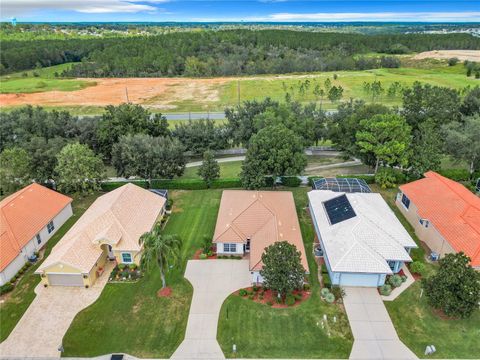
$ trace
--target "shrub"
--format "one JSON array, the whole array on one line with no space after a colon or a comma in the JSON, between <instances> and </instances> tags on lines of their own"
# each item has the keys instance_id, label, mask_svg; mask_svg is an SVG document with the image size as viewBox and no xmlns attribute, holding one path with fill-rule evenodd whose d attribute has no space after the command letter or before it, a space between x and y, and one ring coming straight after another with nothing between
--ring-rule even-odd
<instances>
[{"instance_id":1,"label":"shrub","mask_svg":"<svg viewBox=\"0 0 480 360\"><path fill-rule=\"evenodd\" d=\"M137 268L137 264L133 263L128 265L129 269L134 270Z\"/></svg>"},{"instance_id":2,"label":"shrub","mask_svg":"<svg viewBox=\"0 0 480 360\"><path fill-rule=\"evenodd\" d=\"M0 287L0 295L6 294L14 289L14 285L10 283L6 283Z\"/></svg>"},{"instance_id":3,"label":"shrub","mask_svg":"<svg viewBox=\"0 0 480 360\"><path fill-rule=\"evenodd\" d=\"M199 259L203 259L201 260L207 259L207 254L203 253L199 255Z\"/></svg>"},{"instance_id":4,"label":"shrub","mask_svg":"<svg viewBox=\"0 0 480 360\"><path fill-rule=\"evenodd\" d=\"M295 299L300 301L301 299L302 301L303 297L301 293L298 293L294 295Z\"/></svg>"},{"instance_id":5,"label":"shrub","mask_svg":"<svg viewBox=\"0 0 480 360\"><path fill-rule=\"evenodd\" d=\"M387 284L385 284L380 287L380 291L381 295L387 296L391 294L392 290L392 289L391 285Z\"/></svg>"},{"instance_id":6,"label":"shrub","mask_svg":"<svg viewBox=\"0 0 480 360\"><path fill-rule=\"evenodd\" d=\"M153 188L172 189L195 190L207 189L207 184L203 180L199 179L158 179L151 182ZM228 188L238 188L242 187L240 178L226 178L214 180L211 184L211 188L215 189Z\"/></svg>"},{"instance_id":7,"label":"shrub","mask_svg":"<svg viewBox=\"0 0 480 360\"><path fill-rule=\"evenodd\" d=\"M403 282L401 278L397 273L389 278L389 283L394 287L400 287Z\"/></svg>"},{"instance_id":8,"label":"shrub","mask_svg":"<svg viewBox=\"0 0 480 360\"><path fill-rule=\"evenodd\" d=\"M390 168L381 168L375 176L375 182L384 189L389 188L395 188L397 185L405 182L406 178L405 174L401 171L396 169Z\"/></svg>"},{"instance_id":9,"label":"shrub","mask_svg":"<svg viewBox=\"0 0 480 360\"><path fill-rule=\"evenodd\" d=\"M124 269L121 273L121 277L124 278L128 278L129 274L129 272L125 270Z\"/></svg>"},{"instance_id":10,"label":"shrub","mask_svg":"<svg viewBox=\"0 0 480 360\"><path fill-rule=\"evenodd\" d=\"M281 176L281 181L282 185L289 187L299 187L301 183L301 179L300 179L296 176L283 176L282 178Z\"/></svg>"},{"instance_id":11,"label":"shrub","mask_svg":"<svg viewBox=\"0 0 480 360\"><path fill-rule=\"evenodd\" d=\"M470 174L468 170L466 169L442 169L437 172L443 176L455 181L466 181L470 179Z\"/></svg>"},{"instance_id":12,"label":"shrub","mask_svg":"<svg viewBox=\"0 0 480 360\"><path fill-rule=\"evenodd\" d=\"M120 263L119 265L118 263L118 268L121 270L125 269L126 265L127 264Z\"/></svg>"},{"instance_id":13,"label":"shrub","mask_svg":"<svg viewBox=\"0 0 480 360\"><path fill-rule=\"evenodd\" d=\"M276 297L276 301L278 304L282 303L282 301L281 297L276 296L278 297Z\"/></svg>"},{"instance_id":14,"label":"shrub","mask_svg":"<svg viewBox=\"0 0 480 360\"><path fill-rule=\"evenodd\" d=\"M410 264L410 268L411 272L418 274L423 275L425 271L425 265L423 262L419 261L414 261Z\"/></svg>"},{"instance_id":15,"label":"shrub","mask_svg":"<svg viewBox=\"0 0 480 360\"><path fill-rule=\"evenodd\" d=\"M128 183L132 183L143 188L148 188L148 181L139 180L138 181L118 182L102 182L101 185L101 190L105 192L108 192L120 187Z\"/></svg>"},{"instance_id":16,"label":"shrub","mask_svg":"<svg viewBox=\"0 0 480 360\"><path fill-rule=\"evenodd\" d=\"M266 176L265 179L265 186L268 187L273 187L274 185L274 180L272 176Z\"/></svg>"},{"instance_id":17,"label":"shrub","mask_svg":"<svg viewBox=\"0 0 480 360\"><path fill-rule=\"evenodd\" d=\"M295 304L296 299L295 298L292 294L287 294L286 297L285 302L287 306L291 306Z\"/></svg>"},{"instance_id":18,"label":"shrub","mask_svg":"<svg viewBox=\"0 0 480 360\"><path fill-rule=\"evenodd\" d=\"M258 296L259 300L263 300L264 298L263 294L259 294L259 298Z\"/></svg>"},{"instance_id":19,"label":"shrub","mask_svg":"<svg viewBox=\"0 0 480 360\"><path fill-rule=\"evenodd\" d=\"M239 291L239 295L243 297L247 295L247 291L244 289L240 289Z\"/></svg>"},{"instance_id":20,"label":"shrub","mask_svg":"<svg viewBox=\"0 0 480 360\"><path fill-rule=\"evenodd\" d=\"M305 291L309 291L310 289L310 285L308 283L304 283L306 284L303 284L303 290Z\"/></svg>"},{"instance_id":21,"label":"shrub","mask_svg":"<svg viewBox=\"0 0 480 360\"><path fill-rule=\"evenodd\" d=\"M250 300L253 300L254 299L254 295L252 294L250 294L249 297Z\"/></svg>"},{"instance_id":22,"label":"shrub","mask_svg":"<svg viewBox=\"0 0 480 360\"><path fill-rule=\"evenodd\" d=\"M16 278L15 277L13 278L8 282L13 285L16 283Z\"/></svg>"},{"instance_id":23,"label":"shrub","mask_svg":"<svg viewBox=\"0 0 480 360\"><path fill-rule=\"evenodd\" d=\"M335 297L332 293L328 293L325 297L325 301L328 303L333 303L335 301Z\"/></svg>"},{"instance_id":24,"label":"shrub","mask_svg":"<svg viewBox=\"0 0 480 360\"><path fill-rule=\"evenodd\" d=\"M330 293L330 290L327 288L322 288L321 291L321 296L324 297Z\"/></svg>"},{"instance_id":25,"label":"shrub","mask_svg":"<svg viewBox=\"0 0 480 360\"><path fill-rule=\"evenodd\" d=\"M328 274L328 270L325 264L322 264L321 269L322 274Z\"/></svg>"},{"instance_id":26,"label":"shrub","mask_svg":"<svg viewBox=\"0 0 480 360\"><path fill-rule=\"evenodd\" d=\"M168 199L166 206L167 211L168 210L172 210L171 209L173 205L173 199Z\"/></svg>"},{"instance_id":27,"label":"shrub","mask_svg":"<svg viewBox=\"0 0 480 360\"><path fill-rule=\"evenodd\" d=\"M344 289L339 286L332 286L330 290L333 295L334 295L336 299L343 298L345 296L345 292Z\"/></svg>"},{"instance_id":28,"label":"shrub","mask_svg":"<svg viewBox=\"0 0 480 360\"><path fill-rule=\"evenodd\" d=\"M273 306L273 302L272 301L268 301L267 304L269 306Z\"/></svg>"},{"instance_id":29,"label":"shrub","mask_svg":"<svg viewBox=\"0 0 480 360\"><path fill-rule=\"evenodd\" d=\"M403 275L401 276L402 282L406 282L407 278L407 276Z\"/></svg>"},{"instance_id":30,"label":"shrub","mask_svg":"<svg viewBox=\"0 0 480 360\"><path fill-rule=\"evenodd\" d=\"M455 57L451 57L453 58L449 58L448 61L448 66L452 66L456 65L459 61L459 59Z\"/></svg>"},{"instance_id":31,"label":"shrub","mask_svg":"<svg viewBox=\"0 0 480 360\"><path fill-rule=\"evenodd\" d=\"M253 286L253 291L256 292L259 290L259 287L255 286Z\"/></svg>"},{"instance_id":32,"label":"shrub","mask_svg":"<svg viewBox=\"0 0 480 360\"><path fill-rule=\"evenodd\" d=\"M323 283L324 287L329 288L331 287L331 281L328 273L324 274L322 274Z\"/></svg>"}]
</instances>

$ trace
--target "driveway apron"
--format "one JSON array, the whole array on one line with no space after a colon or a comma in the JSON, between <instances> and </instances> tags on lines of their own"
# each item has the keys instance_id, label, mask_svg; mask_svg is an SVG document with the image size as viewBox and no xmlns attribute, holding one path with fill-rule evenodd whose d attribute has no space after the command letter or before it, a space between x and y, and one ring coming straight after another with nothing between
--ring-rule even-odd
<instances>
[{"instance_id":1,"label":"driveway apron","mask_svg":"<svg viewBox=\"0 0 480 360\"><path fill-rule=\"evenodd\" d=\"M382 359L394 359L398 360L409 359L417 359L416 355L401 342L392 323L388 313L376 288L345 287L345 293L344 304L354 338L354 344L350 355L350 359L367 359L371 360Z\"/></svg>"},{"instance_id":2,"label":"driveway apron","mask_svg":"<svg viewBox=\"0 0 480 360\"><path fill-rule=\"evenodd\" d=\"M100 295L108 279L110 267L103 276L99 278L91 288L75 287L53 286L45 288L40 284L34 289L37 295L7 339L0 344L0 357L6 358L19 357L32 357L57 358L61 355L58 350L64 336L76 314L94 302Z\"/></svg>"},{"instance_id":3,"label":"driveway apron","mask_svg":"<svg viewBox=\"0 0 480 360\"><path fill-rule=\"evenodd\" d=\"M190 260L187 265L185 276L191 283L194 289L186 332L184 340L172 356L172 359L224 359L223 353L216 339L219 315L221 307L225 299L234 291L251 285L251 278L248 260Z\"/></svg>"}]
</instances>

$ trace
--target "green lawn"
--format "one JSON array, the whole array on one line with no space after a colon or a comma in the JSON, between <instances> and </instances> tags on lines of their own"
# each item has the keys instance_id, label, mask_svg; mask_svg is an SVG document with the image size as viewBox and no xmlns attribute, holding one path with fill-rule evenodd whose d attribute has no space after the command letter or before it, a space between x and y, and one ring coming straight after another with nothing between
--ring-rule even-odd
<instances>
[{"instance_id":1,"label":"green lawn","mask_svg":"<svg viewBox=\"0 0 480 360\"><path fill-rule=\"evenodd\" d=\"M30 93L50 91L54 90L59 91L70 91L79 90L89 86L95 85L95 82L90 81L55 77L55 73L61 74L60 73L71 66L71 64L63 64L59 65L33 70L6 75L0 77L0 93Z\"/></svg>"},{"instance_id":2,"label":"green lawn","mask_svg":"<svg viewBox=\"0 0 480 360\"><path fill-rule=\"evenodd\" d=\"M448 320L440 318L427 303L425 296L420 297L420 283L416 282L394 301L390 302L384 302L400 338L418 357L424 357L425 346L433 344L438 351L431 357L436 358L466 358L470 359L477 358L480 351L480 310L476 311L474 315L469 319ZM381 189L375 185L371 185L373 192L380 192L395 213L397 217L419 246L419 248L412 250L412 258L417 261L421 261L425 263L427 275L436 272L437 265L430 264L425 262L425 250L410 224L395 205L395 199L396 189Z\"/></svg>"},{"instance_id":3,"label":"green lawn","mask_svg":"<svg viewBox=\"0 0 480 360\"><path fill-rule=\"evenodd\" d=\"M33 274L41 263L40 261L37 265L33 266L26 272L12 292L7 295L4 303L0 304L0 317L1 321L0 332L0 341L5 340L11 332L36 296L34 290L40 281L40 276ZM78 219L97 197L99 193L83 197L75 197L73 203L73 215L57 232L46 244L45 249L44 258L46 258L53 247Z\"/></svg>"},{"instance_id":4,"label":"green lawn","mask_svg":"<svg viewBox=\"0 0 480 360\"><path fill-rule=\"evenodd\" d=\"M235 161L233 162L229 162L219 163L220 169L220 178L234 178L239 177L241 170L241 166L244 161ZM186 168L184 173L181 178L184 179L197 179L201 178L197 174L199 167L189 167L191 168Z\"/></svg>"},{"instance_id":5,"label":"green lawn","mask_svg":"<svg viewBox=\"0 0 480 360\"><path fill-rule=\"evenodd\" d=\"M158 271L149 272L139 283L129 284L107 284L99 299L93 304L78 314L64 337L65 356L96 356L113 352L123 352L142 357L168 358L183 340L186 326L192 293L192 287L183 277L186 262L201 245L204 235L212 238L221 194L220 190L204 190L199 191L173 191L169 194L174 201L173 213L164 229L167 234L178 234L182 240L181 261L167 276L167 284L174 290L171 298L158 298L155 293L162 287Z\"/></svg>"},{"instance_id":6,"label":"green lawn","mask_svg":"<svg viewBox=\"0 0 480 360\"><path fill-rule=\"evenodd\" d=\"M307 188L286 189L293 191L295 199L310 270L310 282L312 286L312 295L310 299L297 307L282 309L275 309L265 305L255 303L248 299L232 295L224 302L220 315L217 338L223 351L227 357L235 357L232 353L232 344L237 344L237 352L236 357L245 358L348 358L353 341L347 317L341 308L336 305L329 305L320 299L316 265L311 252L314 236L314 230L309 216L305 209L307 202ZM331 320L334 315L338 318L335 324L330 320L328 329L322 329L321 322L324 314L328 315Z\"/></svg>"}]
</instances>

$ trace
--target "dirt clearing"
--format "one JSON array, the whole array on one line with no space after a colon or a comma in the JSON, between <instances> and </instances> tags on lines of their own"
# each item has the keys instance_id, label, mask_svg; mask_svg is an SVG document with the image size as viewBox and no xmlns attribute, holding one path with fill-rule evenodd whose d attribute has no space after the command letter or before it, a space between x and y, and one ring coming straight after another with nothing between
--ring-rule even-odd
<instances>
[{"instance_id":1,"label":"dirt clearing","mask_svg":"<svg viewBox=\"0 0 480 360\"><path fill-rule=\"evenodd\" d=\"M127 101L138 104L147 104L160 109L170 109L175 108L169 103L184 99L191 99L200 98L205 101L215 102L219 99L218 86L232 80L226 78L204 79L174 78L102 78L100 79L81 79L95 81L96 85L81 90L71 91L51 91L35 93L0 94L0 106L14 106L27 104L49 106L81 106L85 105L96 106L117 105Z\"/></svg>"},{"instance_id":2,"label":"dirt clearing","mask_svg":"<svg viewBox=\"0 0 480 360\"><path fill-rule=\"evenodd\" d=\"M438 59L444 59L457 58L462 61L466 60L480 62L480 50L437 50L433 51L429 51L420 53L414 56L413 59L420 60L429 58Z\"/></svg>"}]
</instances>

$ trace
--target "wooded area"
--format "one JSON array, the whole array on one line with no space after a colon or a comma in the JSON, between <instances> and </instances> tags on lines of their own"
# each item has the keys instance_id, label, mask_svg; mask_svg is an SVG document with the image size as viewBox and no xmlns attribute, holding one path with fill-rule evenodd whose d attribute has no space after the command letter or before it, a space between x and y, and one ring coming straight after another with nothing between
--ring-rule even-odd
<instances>
[{"instance_id":1,"label":"wooded area","mask_svg":"<svg viewBox=\"0 0 480 360\"><path fill-rule=\"evenodd\" d=\"M265 30L243 30L204 31L184 33L180 32L161 35L128 36L89 38L84 37L60 39L54 36L39 40L18 40L8 41L8 37L2 40L0 74L4 74L71 62L80 62L58 76L77 77L126 77L207 76L324 71L367 69L383 67L399 67L399 61L390 55L439 49L480 49L480 39L468 34L404 34L366 35L350 33L314 33L305 31ZM384 55L371 56L371 52Z\"/></svg>"}]
</instances>

